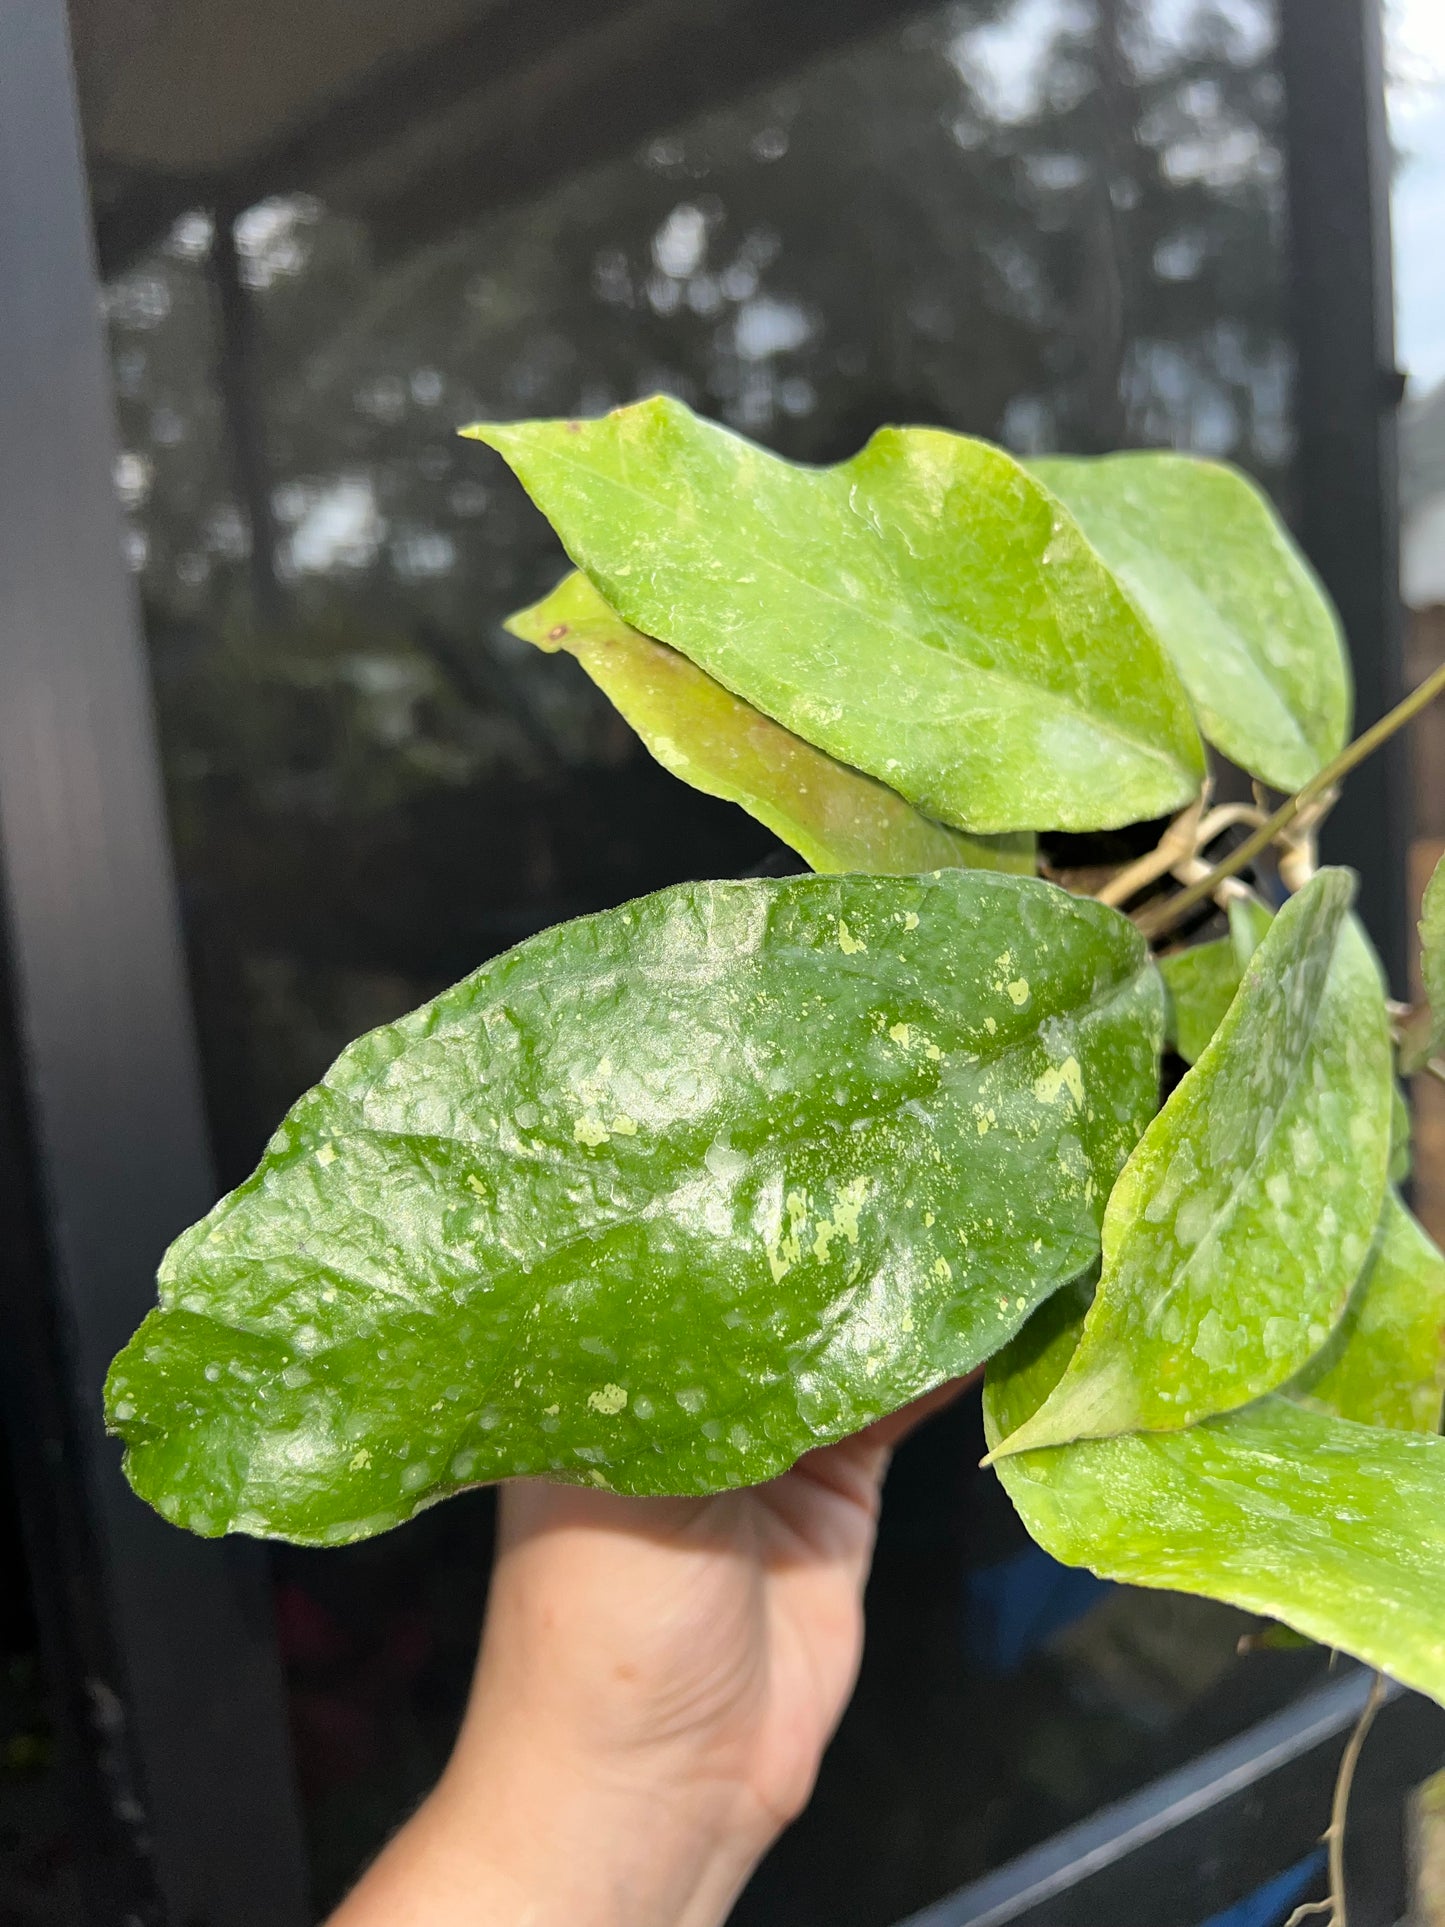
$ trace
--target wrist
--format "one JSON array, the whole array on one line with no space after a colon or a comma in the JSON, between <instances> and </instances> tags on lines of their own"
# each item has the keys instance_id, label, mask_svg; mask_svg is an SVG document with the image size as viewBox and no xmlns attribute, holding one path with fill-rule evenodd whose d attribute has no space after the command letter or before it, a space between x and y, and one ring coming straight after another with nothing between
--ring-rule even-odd
<instances>
[{"instance_id":1,"label":"wrist","mask_svg":"<svg viewBox=\"0 0 1445 1927\"><path fill-rule=\"evenodd\" d=\"M617 1762L550 1749L536 1734L498 1730L496 1746L461 1746L438 1786L333 1916L329 1927L720 1927L771 1835L738 1822L731 1799L692 1782L619 1770Z\"/></svg>"},{"instance_id":2,"label":"wrist","mask_svg":"<svg viewBox=\"0 0 1445 1927\"><path fill-rule=\"evenodd\" d=\"M735 1787L700 1775L693 1761L669 1758L665 1748L645 1760L580 1749L556 1735L512 1729L503 1721L492 1725L474 1745L463 1745L414 1824L426 1829L430 1852L440 1849L471 1869L490 1905L469 1918L497 1927L630 1927L719 1927L774 1832L761 1816L747 1811Z\"/></svg>"}]
</instances>

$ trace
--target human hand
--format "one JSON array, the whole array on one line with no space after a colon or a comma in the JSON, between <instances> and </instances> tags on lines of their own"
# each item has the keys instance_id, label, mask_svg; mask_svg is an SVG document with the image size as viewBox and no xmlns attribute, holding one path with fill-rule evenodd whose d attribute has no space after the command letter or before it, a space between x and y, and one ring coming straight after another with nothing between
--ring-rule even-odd
<instances>
[{"instance_id":1,"label":"human hand","mask_svg":"<svg viewBox=\"0 0 1445 1927\"><path fill-rule=\"evenodd\" d=\"M802 1809L856 1678L863 1637L862 1594L872 1556L881 1483L893 1448L912 1427L962 1389L947 1385L855 1437L807 1455L789 1473L765 1485L698 1500L647 1500L530 1480L505 1487L486 1631L470 1704L453 1758L437 1790L336 1915L331 1927L481 1924L512 1927L715 1927L778 1832Z\"/></svg>"}]
</instances>

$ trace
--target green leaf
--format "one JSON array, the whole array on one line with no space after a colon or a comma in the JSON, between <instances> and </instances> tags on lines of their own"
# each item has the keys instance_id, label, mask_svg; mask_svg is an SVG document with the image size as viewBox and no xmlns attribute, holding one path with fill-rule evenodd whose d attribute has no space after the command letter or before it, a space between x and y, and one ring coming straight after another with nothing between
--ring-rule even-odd
<instances>
[{"instance_id":1,"label":"green leaf","mask_svg":"<svg viewBox=\"0 0 1445 1927\"><path fill-rule=\"evenodd\" d=\"M1352 711L1348 662L1338 621L1322 589L1261 490L1227 465L1167 452L1137 452L1096 459L1050 458L1029 465L1073 512L1086 534L1152 624L1186 683L1206 738L1239 766L1286 793L1301 787L1344 747Z\"/></svg>"},{"instance_id":2,"label":"green leaf","mask_svg":"<svg viewBox=\"0 0 1445 1927\"><path fill-rule=\"evenodd\" d=\"M1321 1352L1312 1358L1288 1390L1342 1417L1369 1424L1428 1432L1439 1431L1445 1384L1445 1258L1393 1190L1387 1196L1377 1239L1342 1319Z\"/></svg>"},{"instance_id":3,"label":"green leaf","mask_svg":"<svg viewBox=\"0 0 1445 1927\"><path fill-rule=\"evenodd\" d=\"M1391 1049L1379 967L1348 911L1353 885L1348 871L1324 870L1277 915L1214 1037L1149 1128L1121 1175L1105 1214L1102 1279L1067 1374L1009 1451L1138 1429L1172 1429L1244 1403L1284 1382L1322 1345L1339 1317L1370 1247L1383 1202L1390 1139Z\"/></svg>"},{"instance_id":4,"label":"green leaf","mask_svg":"<svg viewBox=\"0 0 1445 1927\"><path fill-rule=\"evenodd\" d=\"M1188 1064L1194 1064L1207 1046L1232 1001L1246 967L1273 920L1269 910L1251 897L1232 896L1229 906L1230 935L1225 938L1191 947L1158 960L1168 995L1166 1040Z\"/></svg>"},{"instance_id":5,"label":"green leaf","mask_svg":"<svg viewBox=\"0 0 1445 1927\"><path fill-rule=\"evenodd\" d=\"M1424 892L1419 930L1422 947L1422 969L1425 991L1431 1013L1428 1047L1421 1055L1421 1063L1445 1047L1445 858L1441 858L1433 872Z\"/></svg>"},{"instance_id":6,"label":"green leaf","mask_svg":"<svg viewBox=\"0 0 1445 1927\"><path fill-rule=\"evenodd\" d=\"M1388 1169L1388 1179L1391 1184L1402 1184L1409 1176L1413 1167L1412 1144L1412 1120L1408 1104L1399 1083L1394 1082L1392 1088L1390 1159Z\"/></svg>"},{"instance_id":7,"label":"green leaf","mask_svg":"<svg viewBox=\"0 0 1445 1927\"><path fill-rule=\"evenodd\" d=\"M972 837L923 816L894 791L818 750L733 694L678 652L630 627L612 610L586 576L576 571L539 603L512 616L508 630L546 651L567 650L605 693L660 763L691 786L741 805L820 873L909 874L941 867L979 867L1032 875L1035 865L1034 838L1027 831L994 838Z\"/></svg>"},{"instance_id":8,"label":"green leaf","mask_svg":"<svg viewBox=\"0 0 1445 1927\"><path fill-rule=\"evenodd\" d=\"M1053 1557L1125 1583L1203 1594L1287 1623L1301 1634L1350 1653L1445 1703L1445 1439L1349 1422L1274 1393L1245 1408L1182 1430L1097 1439L1001 1459L997 1469L1029 1532ZM1066 1368L1083 1316L1080 1296L1069 1290L1043 1306L1016 1342L989 1365L983 1402L990 1444L1017 1433Z\"/></svg>"},{"instance_id":9,"label":"green leaf","mask_svg":"<svg viewBox=\"0 0 1445 1927\"><path fill-rule=\"evenodd\" d=\"M991 1354L1041 1298L1093 1261L1107 1189L1156 1102L1163 993L1140 936L1119 914L1036 880L954 869L916 878L817 878L689 885L538 935L415 1013L355 1043L284 1121L257 1173L174 1245L161 1270L161 1302L111 1369L107 1409L139 1493L191 1529L338 1543L382 1530L461 1486L529 1472L641 1493L700 1493L760 1480Z\"/></svg>"},{"instance_id":10,"label":"green leaf","mask_svg":"<svg viewBox=\"0 0 1445 1927\"><path fill-rule=\"evenodd\" d=\"M1254 896L1237 893L1230 896L1228 907L1230 938L1242 974L1272 926L1275 913Z\"/></svg>"},{"instance_id":11,"label":"green leaf","mask_svg":"<svg viewBox=\"0 0 1445 1927\"><path fill-rule=\"evenodd\" d=\"M827 470L793 466L659 396L592 421L478 425L465 431L504 455L579 566L628 623L678 649L732 691L830 755L887 783L927 815L975 832L1110 827L1158 816L1187 802L1199 788L1204 762L1185 693L1158 640L1057 500L1002 450L939 430L883 428L852 460Z\"/></svg>"},{"instance_id":12,"label":"green leaf","mask_svg":"<svg viewBox=\"0 0 1445 1927\"><path fill-rule=\"evenodd\" d=\"M1232 1002L1243 974L1231 940L1227 937L1194 946L1158 959L1167 994L1166 1040L1189 1065L1195 1063L1209 1043Z\"/></svg>"},{"instance_id":13,"label":"green leaf","mask_svg":"<svg viewBox=\"0 0 1445 1927\"><path fill-rule=\"evenodd\" d=\"M1240 1639L1237 1650L1241 1654L1263 1651L1290 1651L1316 1648L1317 1642L1278 1622L1269 1622L1257 1630L1245 1635Z\"/></svg>"}]
</instances>

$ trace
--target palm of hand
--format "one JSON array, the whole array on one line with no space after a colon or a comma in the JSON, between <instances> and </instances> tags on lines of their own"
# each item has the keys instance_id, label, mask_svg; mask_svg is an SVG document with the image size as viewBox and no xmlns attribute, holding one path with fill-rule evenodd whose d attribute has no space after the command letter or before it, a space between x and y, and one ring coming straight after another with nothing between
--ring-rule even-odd
<instances>
[{"instance_id":1,"label":"palm of hand","mask_svg":"<svg viewBox=\"0 0 1445 1927\"><path fill-rule=\"evenodd\" d=\"M852 1690L862 1646L862 1596L872 1552L880 1487L892 1446L917 1419L957 1389L949 1386L869 1432L809 1455L788 1474L766 1485L702 1500L640 1500L533 1481L504 1494L500 1557L489 1614L489 1642L507 1653L514 1687L563 1744L624 1782L664 1783L729 1804L733 1822L767 1840L807 1802L822 1753Z\"/></svg>"}]
</instances>

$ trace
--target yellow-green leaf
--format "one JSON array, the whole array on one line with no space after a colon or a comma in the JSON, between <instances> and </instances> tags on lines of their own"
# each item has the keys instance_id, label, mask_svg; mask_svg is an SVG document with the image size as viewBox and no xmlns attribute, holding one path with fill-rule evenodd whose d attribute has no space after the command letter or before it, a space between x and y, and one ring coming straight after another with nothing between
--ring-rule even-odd
<instances>
[{"instance_id":1,"label":"yellow-green leaf","mask_svg":"<svg viewBox=\"0 0 1445 1927\"><path fill-rule=\"evenodd\" d=\"M576 571L541 601L509 618L507 629L542 649L568 651L606 694L660 764L694 787L741 805L820 873L910 874L935 868L978 867L1031 875L1035 865L1034 838L1028 831L991 838L973 837L923 816L892 789L826 755L730 692L679 652L631 627L615 613L587 577Z\"/></svg>"},{"instance_id":2,"label":"yellow-green leaf","mask_svg":"<svg viewBox=\"0 0 1445 1927\"><path fill-rule=\"evenodd\" d=\"M570 556L628 623L678 649L733 692L840 761L886 782L926 815L974 832L1110 827L1153 817L1186 803L1199 789L1204 759L1184 688L1155 634L1057 499L1001 449L940 430L882 428L852 460L828 469L797 467L657 396L597 420L478 425L464 432L501 451L558 534Z\"/></svg>"}]
</instances>

